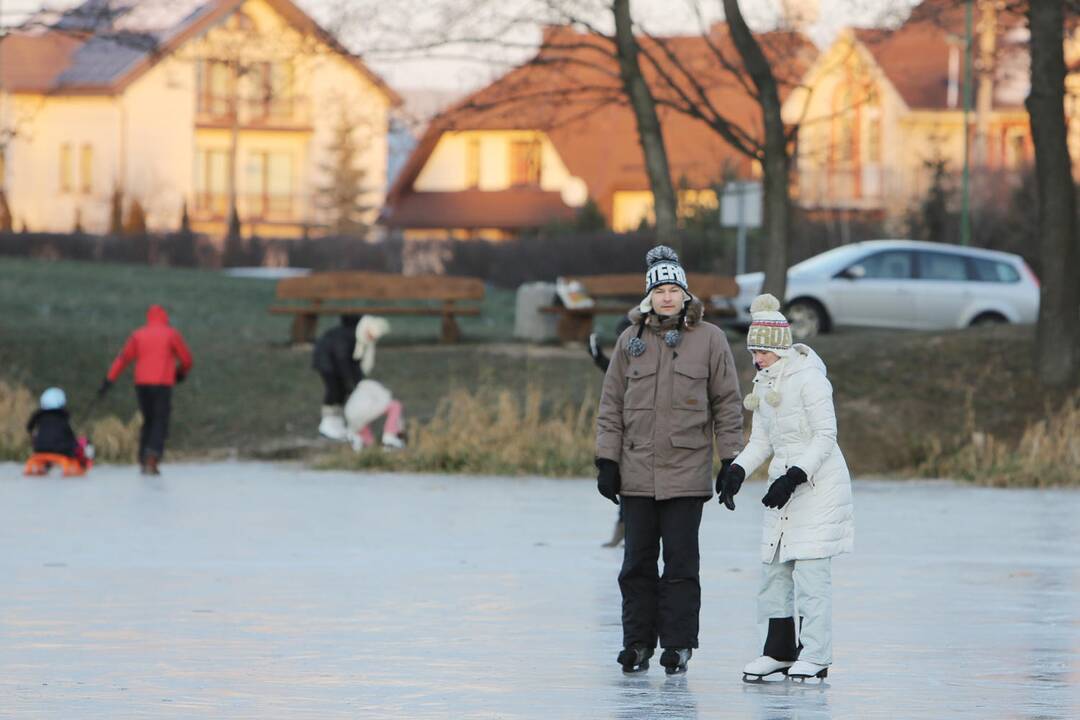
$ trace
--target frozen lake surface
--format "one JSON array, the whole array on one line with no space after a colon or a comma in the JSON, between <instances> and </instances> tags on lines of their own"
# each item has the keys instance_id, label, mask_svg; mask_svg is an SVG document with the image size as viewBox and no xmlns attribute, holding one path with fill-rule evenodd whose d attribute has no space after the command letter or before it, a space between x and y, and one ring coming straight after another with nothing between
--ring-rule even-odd
<instances>
[{"instance_id":1,"label":"frozen lake surface","mask_svg":"<svg viewBox=\"0 0 1080 720\"><path fill-rule=\"evenodd\" d=\"M616 510L585 481L316 473L287 464L168 464L161 478L140 478L132 467L99 467L85 480L24 479L17 465L0 463L0 717L9 718L681 718L1079 718L1080 710L1080 492L991 490L936 482L856 482L856 553L834 561L834 665L826 685L744 685L739 669L761 649L754 615L763 484L744 485L734 514L710 503L702 520L702 642L685 676L669 681L657 663L645 676L624 677L614 661L621 639L617 574L622 551L599 547L610 533Z\"/></svg>"}]
</instances>

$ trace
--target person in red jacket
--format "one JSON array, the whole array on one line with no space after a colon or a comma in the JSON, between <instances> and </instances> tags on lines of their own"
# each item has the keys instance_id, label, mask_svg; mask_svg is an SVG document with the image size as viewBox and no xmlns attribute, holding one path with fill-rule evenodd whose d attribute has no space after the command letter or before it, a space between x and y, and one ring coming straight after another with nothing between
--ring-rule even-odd
<instances>
[{"instance_id":1,"label":"person in red jacket","mask_svg":"<svg viewBox=\"0 0 1080 720\"><path fill-rule=\"evenodd\" d=\"M130 363L135 362L134 378L136 393L143 420L140 436L139 459L144 474L159 475L158 464L163 454L171 409L171 399L173 384L183 381L193 366L192 355L179 331L170 326L167 312L160 305L152 305L147 312L147 324L133 332L112 364L98 391L98 397L104 396Z\"/></svg>"}]
</instances>

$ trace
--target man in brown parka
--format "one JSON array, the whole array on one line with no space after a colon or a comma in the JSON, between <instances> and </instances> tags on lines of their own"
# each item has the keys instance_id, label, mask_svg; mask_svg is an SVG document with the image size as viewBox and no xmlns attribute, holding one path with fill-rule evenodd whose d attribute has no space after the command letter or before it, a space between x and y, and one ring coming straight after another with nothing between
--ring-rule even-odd
<instances>
[{"instance_id":1,"label":"man in brown parka","mask_svg":"<svg viewBox=\"0 0 1080 720\"><path fill-rule=\"evenodd\" d=\"M660 245L647 253L646 297L630 315L632 325L619 336L604 382L597 421L598 492L618 504L621 497L625 526L624 561L618 578L622 595L623 649L617 659L627 673L646 669L658 641L664 650L660 660L668 674L684 672L693 648L698 647L700 597L698 537L703 505L713 494L712 461L714 439L723 463L716 485L742 445L742 406L733 356L723 331L703 321L704 305L690 294L685 273L674 250ZM661 543L664 561L663 575L657 574Z\"/></svg>"}]
</instances>

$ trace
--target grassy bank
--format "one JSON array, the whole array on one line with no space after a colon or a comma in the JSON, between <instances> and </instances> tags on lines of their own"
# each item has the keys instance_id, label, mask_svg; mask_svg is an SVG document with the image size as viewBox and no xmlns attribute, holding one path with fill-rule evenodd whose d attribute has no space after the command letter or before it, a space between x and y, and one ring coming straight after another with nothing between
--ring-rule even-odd
<instances>
[{"instance_id":1,"label":"grassy bank","mask_svg":"<svg viewBox=\"0 0 1080 720\"><path fill-rule=\"evenodd\" d=\"M77 426L84 430L97 419L131 419L136 412L129 372L90 418L84 413L110 362L131 329L142 323L147 304L164 303L195 353L196 369L175 395L170 455L275 455L266 448L308 447L315 442L322 388L310 365L310 349L286 347L289 320L265 312L274 299L272 281L233 278L205 271L0 259L0 380L36 395L53 383L67 389ZM1061 401L1041 396L1030 364L1034 328L1005 326L939 333L851 331L818 337L812 344L826 362L834 386L842 449L856 474L893 473L961 476L992 484L1079 483L1078 462L1063 466L1062 473L1040 473L1038 482L1007 458L1044 454L1048 445L1033 428L1056 413ZM413 447L400 454L332 452L318 462L343 467L567 475L587 474L591 468L592 418L601 378L583 349L521 345L511 342L514 294L490 288L482 317L461 320L466 342L456 346L438 346L438 318L394 318L390 340L380 346L375 375L404 402ZM747 389L753 372L739 336L732 336L743 385ZM1073 437L1067 414L1061 424L1043 424L1046 437ZM604 329L609 340L615 318L606 318ZM987 461L987 437L995 459Z\"/></svg>"}]
</instances>

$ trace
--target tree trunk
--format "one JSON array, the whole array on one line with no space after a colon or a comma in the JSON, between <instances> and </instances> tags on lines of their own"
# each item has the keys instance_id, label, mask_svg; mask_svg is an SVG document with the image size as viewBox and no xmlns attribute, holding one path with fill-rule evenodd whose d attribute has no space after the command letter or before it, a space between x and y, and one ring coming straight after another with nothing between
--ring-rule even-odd
<instances>
[{"instance_id":1,"label":"tree trunk","mask_svg":"<svg viewBox=\"0 0 1080 720\"><path fill-rule=\"evenodd\" d=\"M1031 90L1026 102L1035 150L1035 170L1038 193L1038 212L1042 262L1041 294L1036 345L1036 364L1041 382L1047 387L1061 387L1077 383L1077 370L1080 365L1080 286L1076 281L1078 253L1076 235L1075 191L1068 148L1064 104L1065 63L1063 46L1064 9L1062 0L1042 0L1029 3L1028 13L1031 56Z\"/></svg>"},{"instance_id":2,"label":"tree trunk","mask_svg":"<svg viewBox=\"0 0 1080 720\"><path fill-rule=\"evenodd\" d=\"M639 138L643 151L646 169L654 200L654 208L658 243L670 245L677 248L678 240L676 233L676 200L660 125L653 96L642 74L638 59L638 45L634 36L629 4L629 0L612 0L616 31L617 56L623 87L635 115Z\"/></svg>"},{"instance_id":3,"label":"tree trunk","mask_svg":"<svg viewBox=\"0 0 1080 720\"><path fill-rule=\"evenodd\" d=\"M737 0L723 0L725 16L734 44L757 91L762 114L765 134L762 162L763 170L764 220L766 233L763 254L765 261L765 276L763 291L773 294L783 302L785 296L788 261L790 218L789 162L787 139L781 115L781 106L777 83L765 56L742 16Z\"/></svg>"}]
</instances>

